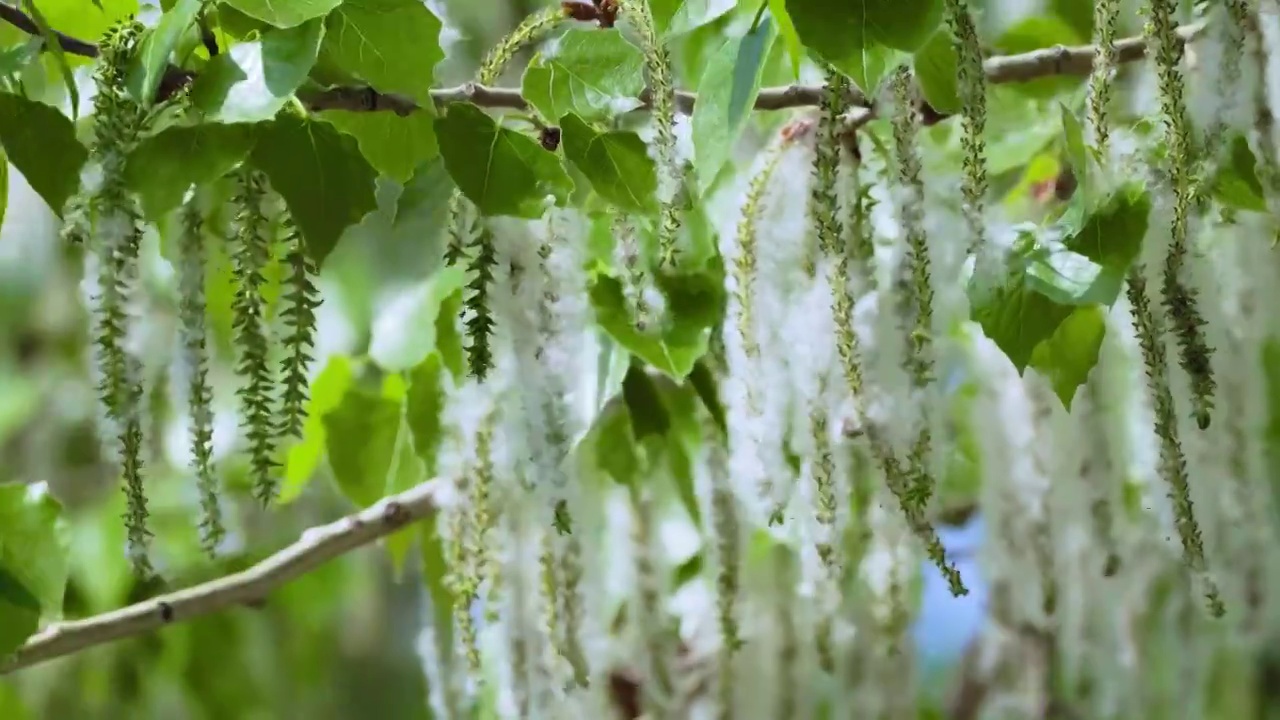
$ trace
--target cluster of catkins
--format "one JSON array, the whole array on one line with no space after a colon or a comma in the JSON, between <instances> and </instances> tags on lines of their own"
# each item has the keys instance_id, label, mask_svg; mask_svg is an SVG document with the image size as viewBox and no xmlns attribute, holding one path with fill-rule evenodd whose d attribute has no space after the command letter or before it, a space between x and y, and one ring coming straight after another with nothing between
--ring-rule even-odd
<instances>
[{"instance_id":1,"label":"cluster of catkins","mask_svg":"<svg viewBox=\"0 0 1280 720\"><path fill-rule=\"evenodd\" d=\"M234 216L229 228L206 228L205 217L222 215L212 207L211 191L190 187L177 214L180 309L179 374L190 413L192 463L200 500L202 545L212 554L225 535L218 480L212 461L213 391L209 379L205 283L209 272L205 241L213 233L225 239L233 259L235 293L232 309L242 420L248 445L255 496L265 504L278 494L277 441L285 436L301 436L308 394L307 384L318 294L312 280L315 270L297 228L260 173L242 166L225 178L237 186L229 204ZM136 346L140 250L146 228L137 198L129 192L126 181L126 158L160 112L182 106L182 96L148 108L126 90L126 69L139 48L142 25L124 20L107 31L99 45L92 145L79 193L67 203L63 236L85 248L87 301L93 316L94 371L97 378L104 425L113 435L127 499L128 550L136 572L150 575L148 514L143 467L147 372ZM264 293L267 271L273 263L283 269L283 297L272 303ZM273 322L281 327L274 340Z\"/></svg>"},{"instance_id":2,"label":"cluster of catkins","mask_svg":"<svg viewBox=\"0 0 1280 720\"><path fill-rule=\"evenodd\" d=\"M1037 717L1066 697L1084 717L1138 717L1203 703L1213 655L1273 626L1265 599L1275 576L1265 546L1275 540L1265 473L1262 346L1271 328L1263 311L1274 282L1265 246L1237 240L1264 229L1260 221L1237 220L1228 243L1201 184L1221 157L1229 132L1244 133L1256 155L1269 202L1276 196L1265 52L1256 6L1228 2L1203 44L1221 43L1220 57L1188 71L1173 2L1151 0L1147 35L1159 102L1161 154L1140 134L1113 124L1118 1L1099 0L1088 108L1092 182L1137 177L1154 190L1156 212L1121 301L1097 311L1107 328L1100 363L1069 405L1035 369L1022 374L970 324L962 280L966 264L997 265L1006 249L996 210L986 207L986 83L975 23L963 0L951 0L944 14L956 47L963 164L958 205L948 204L947 178L925 178L919 157L920 100L905 67L886 80L892 143L870 149L850 122L848 79L829 67L820 111L787 124L732 193L735 210L715 215L729 301L720 340L725 430L704 417L696 471L701 517L697 531L715 577L671 582L678 573L659 538L668 470L658 447L637 441L635 475L617 498L577 481L582 465L571 453L594 410L578 403L593 344L582 266L587 218L552 206L540 222L478 218L462 195L454 197L449 260L469 267L464 311L471 376L450 401L451 438L440 472L455 480L460 499L441 528L450 556L454 628L437 628L426 652L437 713L462 718L474 702L492 702L504 716L553 717L622 711L632 717L798 717L856 707L855 717L915 717L916 668L907 632L917 599L922 555L958 597L972 585L939 540L933 496L962 444L975 455L983 485L977 502L990 535L980 554L989 606L973 676L985 709ZM643 40L653 97L661 213L653 228L621 215L614 218L615 267L639 333L661 330L665 310L654 275L679 262L683 172L667 57L643 3L620 3ZM555 12L533 17L491 55L478 79L490 83L516 47L539 38L557 24ZM1186 106L1192 79L1210 74L1223 110L1198 129ZM609 585L621 559L628 557L624 598ZM961 368L963 394L937 376L941 368ZM1166 652L1170 637L1183 637L1187 652ZM1153 259L1162 270L1155 288L1146 279ZM613 531L622 545L597 542ZM1208 612L1195 611L1197 587Z\"/></svg>"}]
</instances>

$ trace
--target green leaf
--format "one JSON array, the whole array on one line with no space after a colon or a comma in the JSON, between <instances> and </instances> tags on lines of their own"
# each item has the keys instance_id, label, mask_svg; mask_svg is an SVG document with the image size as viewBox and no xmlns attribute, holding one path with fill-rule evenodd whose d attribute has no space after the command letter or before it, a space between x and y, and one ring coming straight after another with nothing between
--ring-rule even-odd
<instances>
[{"instance_id":1,"label":"green leaf","mask_svg":"<svg viewBox=\"0 0 1280 720\"><path fill-rule=\"evenodd\" d=\"M88 156L88 151L76 138L75 127L71 121L51 106L9 93L0 93L0 142L9 160L60 218L66 201L79 189L79 173Z\"/></svg>"},{"instance_id":2,"label":"green leaf","mask_svg":"<svg viewBox=\"0 0 1280 720\"><path fill-rule=\"evenodd\" d=\"M574 28L566 32L554 46L554 55L545 50L534 57L525 71L522 82L522 94L544 119L553 120L573 112L588 121L607 120L640 106L639 96L645 88L643 53L616 29L592 30Z\"/></svg>"},{"instance_id":3,"label":"green leaf","mask_svg":"<svg viewBox=\"0 0 1280 720\"><path fill-rule=\"evenodd\" d=\"M958 95L956 68L958 61L954 37L948 29L944 27L934 33L931 37L915 54L913 60L913 69L925 100L937 111L947 114L955 114L961 112L961 104Z\"/></svg>"},{"instance_id":4,"label":"green leaf","mask_svg":"<svg viewBox=\"0 0 1280 720\"><path fill-rule=\"evenodd\" d=\"M1051 337L1040 343L1032 353L1030 364L1050 380L1056 393L1068 410L1078 387L1082 385L1097 362L1106 328L1105 321L1105 312L1101 306L1078 307L1061 323Z\"/></svg>"},{"instance_id":5,"label":"green leaf","mask_svg":"<svg viewBox=\"0 0 1280 720\"><path fill-rule=\"evenodd\" d=\"M801 42L789 13L786 8L786 0L768 0L769 13L778 27L778 33L783 40L788 55L790 59L794 78L798 79L800 71L803 49Z\"/></svg>"},{"instance_id":6,"label":"green leaf","mask_svg":"<svg viewBox=\"0 0 1280 720\"><path fill-rule=\"evenodd\" d=\"M3 228L3 221L7 210L9 182L8 161L3 152L3 148L0 146L0 228Z\"/></svg>"},{"instance_id":7,"label":"green leaf","mask_svg":"<svg viewBox=\"0 0 1280 720\"><path fill-rule=\"evenodd\" d=\"M427 479L427 471L422 460L415 453L414 444L409 427L402 413L402 420L397 433L396 444L392 464L387 482L386 494L400 493L413 487ZM417 529L411 526L393 533L385 541L392 565L394 579L398 582L402 576L404 560L417 537Z\"/></svg>"},{"instance_id":8,"label":"green leaf","mask_svg":"<svg viewBox=\"0 0 1280 720\"><path fill-rule=\"evenodd\" d=\"M43 483L31 485L0 483L0 569L6 570L35 600L36 609L51 619L60 619L69 569L67 549L58 527L63 508Z\"/></svg>"},{"instance_id":9,"label":"green leaf","mask_svg":"<svg viewBox=\"0 0 1280 720\"><path fill-rule=\"evenodd\" d=\"M458 319L462 310L462 292L460 289L444 301L436 320L436 351L440 353L444 364L456 382L461 382L467 373L465 360L462 334L458 327Z\"/></svg>"},{"instance_id":10,"label":"green leaf","mask_svg":"<svg viewBox=\"0 0 1280 720\"><path fill-rule=\"evenodd\" d=\"M698 194L706 193L729 158L746 124L760 88L764 59L775 36L770 22L765 18L755 30L740 38L727 40L710 60L699 82L697 90L698 99L691 120Z\"/></svg>"},{"instance_id":11,"label":"green leaf","mask_svg":"<svg viewBox=\"0 0 1280 720\"><path fill-rule=\"evenodd\" d=\"M328 123L285 115L263 126L256 144L250 155L250 162L268 176L273 189L282 196L302 233L310 253L317 265L322 265L344 230L376 208L375 185L377 174L360 153L354 138L341 133Z\"/></svg>"},{"instance_id":12,"label":"green leaf","mask_svg":"<svg viewBox=\"0 0 1280 720\"><path fill-rule=\"evenodd\" d=\"M622 393L624 401L630 414L633 437L637 443L642 442L649 436L665 437L671 426L671 419L654 382L645 371L643 364L634 357L622 382Z\"/></svg>"},{"instance_id":13,"label":"green leaf","mask_svg":"<svg viewBox=\"0 0 1280 720\"><path fill-rule=\"evenodd\" d=\"M495 216L505 215L533 219L541 217L545 209L546 198L550 195L562 206L574 188L557 155L542 148L538 142L519 132L502 127L489 115L473 104L453 104L435 121L435 129L446 168L464 195L476 205L482 215Z\"/></svg>"},{"instance_id":14,"label":"green leaf","mask_svg":"<svg viewBox=\"0 0 1280 720\"><path fill-rule=\"evenodd\" d=\"M723 314L724 301L723 274L718 267L710 270L657 275L657 283L666 298L669 321L659 336L639 333L635 328L635 319L630 315L620 281L607 276L597 276L589 292L598 323L612 339L653 367L677 380L683 380L707 350L710 331L718 325Z\"/></svg>"},{"instance_id":15,"label":"green leaf","mask_svg":"<svg viewBox=\"0 0 1280 720\"><path fill-rule=\"evenodd\" d=\"M813 51L858 81L861 88L868 93L874 90L879 78L870 70L886 63L890 56L883 52L884 48L910 53L922 47L940 25L943 9L941 0L864 0L851 4L843 0L786 0L786 6L802 42ZM864 80L876 79L876 83L864 85L859 76ZM878 72L881 78L885 69Z\"/></svg>"},{"instance_id":16,"label":"green leaf","mask_svg":"<svg viewBox=\"0 0 1280 720\"><path fill-rule=\"evenodd\" d=\"M254 146L257 130L253 125L240 124L232 125L203 124L192 126L172 126L143 139L129 155L125 171L127 185L139 195L145 215L154 219L179 206L186 191L193 185L202 186L221 178L246 158Z\"/></svg>"},{"instance_id":17,"label":"green leaf","mask_svg":"<svg viewBox=\"0 0 1280 720\"><path fill-rule=\"evenodd\" d=\"M141 50L130 63L127 86L133 97L144 106L151 106L157 88L168 67L171 54L186 30L194 24L203 4L203 0L178 0L173 8L164 12L158 24L148 32L142 44Z\"/></svg>"},{"instance_id":18,"label":"green leaf","mask_svg":"<svg viewBox=\"0 0 1280 720\"><path fill-rule=\"evenodd\" d=\"M323 369L312 382L309 389L308 413L301 441L289 448L286 457L282 487L278 500L282 505L297 498L312 478L323 456L326 443L326 433L323 417L339 406L354 381L354 369L351 358L344 355L333 355L328 360Z\"/></svg>"},{"instance_id":19,"label":"green leaf","mask_svg":"<svg viewBox=\"0 0 1280 720\"><path fill-rule=\"evenodd\" d=\"M632 131L613 131L598 133L575 114L568 114L560 118L561 142L565 156L588 180L597 194L618 208L632 213L646 213L655 210L657 205L657 177L654 163L648 154L644 141Z\"/></svg>"},{"instance_id":20,"label":"green leaf","mask_svg":"<svg viewBox=\"0 0 1280 720\"><path fill-rule=\"evenodd\" d=\"M1079 186L1086 188L1086 192L1092 190L1090 179L1089 150L1085 144L1083 127L1074 113L1069 109L1065 103L1059 103L1063 127L1066 151Z\"/></svg>"},{"instance_id":21,"label":"green leaf","mask_svg":"<svg viewBox=\"0 0 1280 720\"><path fill-rule=\"evenodd\" d=\"M425 464L427 473L436 473L438 448L443 434L442 412L446 401L446 390L448 386L445 375L448 371L439 352L432 352L409 373L407 399L407 420L412 436L412 444L417 457Z\"/></svg>"},{"instance_id":22,"label":"green leaf","mask_svg":"<svg viewBox=\"0 0 1280 720\"><path fill-rule=\"evenodd\" d=\"M340 131L355 137L362 153L376 170L402 183L409 180L418 166L439 154L434 129L434 114L421 109L403 117L393 112L362 112L335 110L321 113L320 118L335 125Z\"/></svg>"},{"instance_id":23,"label":"green leaf","mask_svg":"<svg viewBox=\"0 0 1280 720\"><path fill-rule=\"evenodd\" d=\"M1087 217L1080 228L1066 235L1063 242L1067 248L1082 255L1105 268L1108 275L1120 282L1139 253L1147 231L1152 204L1150 195L1141 184L1129 183L1116 190Z\"/></svg>"},{"instance_id":24,"label":"green leaf","mask_svg":"<svg viewBox=\"0 0 1280 720\"><path fill-rule=\"evenodd\" d=\"M727 432L727 423L725 409L719 397L719 392L717 382L713 372L704 358L697 361L687 378L687 382L702 402L710 414L716 426L723 432Z\"/></svg>"},{"instance_id":25,"label":"green leaf","mask_svg":"<svg viewBox=\"0 0 1280 720\"><path fill-rule=\"evenodd\" d=\"M1119 291L1120 283L1108 284L1099 265L1051 240L1037 239L1031 231L1025 231L1009 254L1006 266L975 273L968 287L972 319L980 324L985 334L1001 348L1021 373L1026 367L1036 346L1050 337L1077 306L1111 302Z\"/></svg>"},{"instance_id":26,"label":"green leaf","mask_svg":"<svg viewBox=\"0 0 1280 720\"><path fill-rule=\"evenodd\" d=\"M734 8L736 0L683 0L665 25L664 34L669 37L685 34L710 23L726 14Z\"/></svg>"},{"instance_id":27,"label":"green leaf","mask_svg":"<svg viewBox=\"0 0 1280 720\"><path fill-rule=\"evenodd\" d=\"M396 374L384 377L380 391L373 392L357 384L348 388L339 405L322 418L325 429L327 456L337 484L345 496L358 505L365 507L372 505L384 496L396 449L406 388L403 379Z\"/></svg>"},{"instance_id":28,"label":"green leaf","mask_svg":"<svg viewBox=\"0 0 1280 720\"><path fill-rule=\"evenodd\" d=\"M369 355L382 369L390 371L406 370L419 364L435 347L435 321L446 298L458 291L465 284L465 273L459 265L442 269L416 287L399 302L387 308L376 320L371 330Z\"/></svg>"},{"instance_id":29,"label":"green leaf","mask_svg":"<svg viewBox=\"0 0 1280 720\"><path fill-rule=\"evenodd\" d=\"M137 0L104 0L91 4L72 0L35 0L34 4L42 13L49 27L57 30L69 36L96 42L108 28L118 21L139 14L139 5ZM68 62L76 62L77 58L68 58ZM79 59L80 62L90 62L86 59Z\"/></svg>"},{"instance_id":30,"label":"green leaf","mask_svg":"<svg viewBox=\"0 0 1280 720\"><path fill-rule=\"evenodd\" d=\"M333 10L343 4L343 0L221 0L227 5L244 14L279 28L290 28L327 15Z\"/></svg>"},{"instance_id":31,"label":"green leaf","mask_svg":"<svg viewBox=\"0 0 1280 720\"><path fill-rule=\"evenodd\" d=\"M77 116L79 105L79 94L77 84L68 62L66 54L60 42L42 13L32 0L23 0L23 5L30 16L47 48L53 57L68 93L73 119Z\"/></svg>"},{"instance_id":32,"label":"green leaf","mask_svg":"<svg viewBox=\"0 0 1280 720\"><path fill-rule=\"evenodd\" d=\"M435 65L444 57L438 41L442 24L421 0L344 0L325 21L328 29L322 49L326 61L381 91L403 93L423 104L429 103Z\"/></svg>"},{"instance_id":33,"label":"green leaf","mask_svg":"<svg viewBox=\"0 0 1280 720\"><path fill-rule=\"evenodd\" d=\"M226 52L211 60L192 85L191 100L195 106L204 112L206 121L228 123L256 122L273 118L307 77L317 58L324 29L323 21L315 19L294 27L268 30L259 39L235 44Z\"/></svg>"},{"instance_id":34,"label":"green leaf","mask_svg":"<svg viewBox=\"0 0 1280 720\"><path fill-rule=\"evenodd\" d=\"M1023 19L1006 30L994 44L1001 54L1018 54L1059 45L1070 46L1086 43L1089 39L1080 37L1074 29L1060 18L1050 15L1034 15ZM1011 84L1013 88L1032 97L1045 98L1069 91L1085 81L1080 77L1054 76Z\"/></svg>"},{"instance_id":35,"label":"green leaf","mask_svg":"<svg viewBox=\"0 0 1280 720\"><path fill-rule=\"evenodd\" d=\"M38 628L41 613L39 602L25 586L6 568L0 565L0 657L7 656L22 645Z\"/></svg>"},{"instance_id":36,"label":"green leaf","mask_svg":"<svg viewBox=\"0 0 1280 720\"><path fill-rule=\"evenodd\" d=\"M1258 212L1267 212L1267 207L1264 192L1256 171L1257 162L1246 137L1240 134L1234 134L1228 144L1228 160L1220 165L1211 185L1214 198L1225 205L1242 210Z\"/></svg>"}]
</instances>

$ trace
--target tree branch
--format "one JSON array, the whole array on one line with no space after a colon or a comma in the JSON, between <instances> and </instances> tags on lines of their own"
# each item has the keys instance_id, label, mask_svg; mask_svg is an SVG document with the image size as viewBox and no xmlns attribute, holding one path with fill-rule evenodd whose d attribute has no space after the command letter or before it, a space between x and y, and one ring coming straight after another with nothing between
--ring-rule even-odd
<instances>
[{"instance_id":1,"label":"tree branch","mask_svg":"<svg viewBox=\"0 0 1280 720\"><path fill-rule=\"evenodd\" d=\"M175 622L213 613L235 605L260 602L273 590L337 557L378 540L414 522L428 518L436 512L442 490L442 480L430 480L399 494L387 497L370 507L331 523L304 531L299 540L244 571L85 619L54 624L33 636L10 657L0 661L0 675L117 640L150 632Z\"/></svg>"},{"instance_id":2,"label":"tree branch","mask_svg":"<svg viewBox=\"0 0 1280 720\"><path fill-rule=\"evenodd\" d=\"M988 58L984 64L988 82L993 84L1014 83L1058 75L1088 75L1097 51L1092 45L1071 47L1059 46L1018 54ZM379 92L369 87L333 87L324 89L304 89L298 91L299 99L311 110L390 111L406 116L420 108L413 100L403 95ZM431 97L437 106L464 101L483 107L525 110L528 106L518 89L495 88L470 83L455 87L431 90ZM824 87L817 85L791 85L761 89L753 107L761 112L819 105ZM1116 45L1118 62L1132 62L1145 58L1146 40L1139 36L1119 40ZM35 23L20 10L0 0L0 19L30 34L39 34ZM162 96L167 96L188 83L196 76L190 72L171 65L160 85ZM55 32L66 53L95 58L99 52L94 44ZM677 95L677 107L682 112L691 113L696 101L696 94L680 91ZM1187 43L1205 28L1202 21L1179 28L1178 38ZM860 91L853 89L848 100L854 105L870 107L874 104ZM648 107L647 97L641 96L642 107Z\"/></svg>"}]
</instances>

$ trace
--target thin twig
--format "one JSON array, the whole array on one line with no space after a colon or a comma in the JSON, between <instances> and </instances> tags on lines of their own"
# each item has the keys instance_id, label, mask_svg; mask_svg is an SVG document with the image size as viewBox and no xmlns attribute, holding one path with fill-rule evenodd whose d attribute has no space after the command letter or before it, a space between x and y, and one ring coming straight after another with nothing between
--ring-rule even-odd
<instances>
[{"instance_id":1,"label":"thin twig","mask_svg":"<svg viewBox=\"0 0 1280 720\"><path fill-rule=\"evenodd\" d=\"M153 631L171 623L209 614L237 605L260 603L276 588L313 570L328 561L376 541L414 522L429 518L437 509L443 485L440 480L431 480L396 495L387 497L370 507L331 523L304 531L299 540L244 571L85 619L53 624L30 638L8 658L0 661L0 675L117 640Z\"/></svg>"},{"instance_id":2,"label":"thin twig","mask_svg":"<svg viewBox=\"0 0 1280 720\"><path fill-rule=\"evenodd\" d=\"M987 81L994 84L1022 82L1057 75L1088 75L1096 52L1092 45L1070 47L1059 46L1018 54L988 58L985 62ZM379 92L369 87L346 86L298 91L299 99L311 110L390 111L406 116L420 108L413 100L403 95ZM525 110L528 105L518 89L488 87L468 82L461 86L431 90L431 97L437 106L463 101L487 108ZM791 85L761 89L753 107L760 112L819 105L824 89L818 85ZM1116 43L1117 61L1132 62L1142 59L1146 52L1145 40L1139 36L1120 40ZM19 9L0 1L0 19L30 34L39 34L35 23ZM161 97L171 94L192 80L195 74L171 65L160 84ZM97 57L97 47L91 43L55 32L66 53L88 57ZM696 101L695 93L680 91L677 95L677 107L681 112L691 113ZM1178 29L1178 37L1186 43L1205 28L1202 21ZM852 89L849 99L851 105L869 107L873 105L861 91ZM648 106L643 94L640 99L642 109Z\"/></svg>"}]
</instances>

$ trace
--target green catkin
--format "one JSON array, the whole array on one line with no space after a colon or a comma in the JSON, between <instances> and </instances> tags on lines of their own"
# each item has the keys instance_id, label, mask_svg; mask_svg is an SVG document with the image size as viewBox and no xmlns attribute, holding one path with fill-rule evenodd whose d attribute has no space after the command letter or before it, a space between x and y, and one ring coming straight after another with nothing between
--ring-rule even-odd
<instances>
[{"instance_id":1,"label":"green catkin","mask_svg":"<svg viewBox=\"0 0 1280 720\"><path fill-rule=\"evenodd\" d=\"M909 195L899 207L906 243L905 261L910 277L908 299L914 311L915 321L910 337L910 351L907 364L913 385L918 391L927 388L933 383L934 363L932 342L933 294L929 254L923 216L924 188L921 176L921 163L916 145L920 123L913 108L909 74L904 67L894 74L891 82L896 110L892 121L896 155L898 180ZM920 429L908 456L909 470L912 481L911 502L917 503L919 512L924 513L933 494L933 481L929 466L932 449L932 439L928 421L929 403L924 400Z\"/></svg>"},{"instance_id":2,"label":"green catkin","mask_svg":"<svg viewBox=\"0 0 1280 720\"><path fill-rule=\"evenodd\" d=\"M647 675L643 690L643 706L649 718L660 720L668 717L674 688L668 656L669 650L665 616L662 603L662 584L655 558L656 552L652 535L654 520L653 502L644 489L634 489L632 493L633 521L632 529L633 561L635 565L637 588L636 594L639 628L643 641L647 664ZM647 461L643 464L652 469L652 462Z\"/></svg>"},{"instance_id":3,"label":"green catkin","mask_svg":"<svg viewBox=\"0 0 1280 720\"><path fill-rule=\"evenodd\" d=\"M126 20L109 29L100 43L100 56L95 78L97 93L94 100L94 136L90 159L100 165L102 176L100 189L84 202L94 241L93 251L98 255L99 289L94 335L102 377L98 391L108 419L115 423L121 458L121 470L127 502L126 521L129 557L135 573L142 577L153 574L148 551L151 535L147 527L148 511L142 473L143 434L141 405L143 394L141 361L123 347L130 325L128 307L139 274L138 262L142 235L142 219L135 200L129 195L124 179L125 158L138 139L145 112L129 98L125 83L126 70L134 54L143 26Z\"/></svg>"},{"instance_id":4,"label":"green catkin","mask_svg":"<svg viewBox=\"0 0 1280 720\"><path fill-rule=\"evenodd\" d=\"M187 373L187 399L191 419L190 438L193 470L195 474L201 514L200 525L201 546L210 556L214 555L225 534L220 501L220 482L213 465L212 456L213 423L212 388L208 379L208 361L205 289L206 256L204 247L203 224L198 194L194 193L181 209L182 231L180 238L180 283L181 291L180 312L183 335L182 347L183 363Z\"/></svg>"},{"instance_id":5,"label":"green catkin","mask_svg":"<svg viewBox=\"0 0 1280 720\"><path fill-rule=\"evenodd\" d=\"M649 93L656 136L656 156L659 175L660 219L658 231L659 267L671 267L675 263L677 251L676 245L680 224L679 208L676 197L682 180L682 174L676 152L675 122L676 118L675 87L672 75L670 52L657 30L648 0L619 0L620 7L637 29L648 75Z\"/></svg>"},{"instance_id":6,"label":"green catkin","mask_svg":"<svg viewBox=\"0 0 1280 720\"><path fill-rule=\"evenodd\" d=\"M1117 68L1116 39L1120 5L1120 0L1095 0L1094 11L1094 41L1097 51L1088 86L1088 114L1093 133L1093 140L1097 151L1105 157L1110 135L1108 112L1112 94L1114 76Z\"/></svg>"},{"instance_id":7,"label":"green catkin","mask_svg":"<svg viewBox=\"0 0 1280 720\"><path fill-rule=\"evenodd\" d=\"M986 82L981 47L975 23L965 0L946 0L944 4L946 21L955 39L957 58L957 87L962 109L962 133L961 142L964 154L962 192L964 200L964 214L969 234L969 252L976 255L982 251L985 236L984 201L987 189L987 171L985 155L986 97Z\"/></svg>"},{"instance_id":8,"label":"green catkin","mask_svg":"<svg viewBox=\"0 0 1280 720\"><path fill-rule=\"evenodd\" d=\"M654 281L643 256L632 219L620 214L615 217L613 222L614 250L614 259L623 272L622 287L624 299L637 331L641 333L650 333L659 327L659 314L649 301L647 296L654 286Z\"/></svg>"},{"instance_id":9,"label":"green catkin","mask_svg":"<svg viewBox=\"0 0 1280 720\"><path fill-rule=\"evenodd\" d=\"M1167 359L1163 338L1163 329L1160 316L1151 310L1143 267L1136 263L1129 273L1127 295L1131 305L1135 329L1140 346L1155 417L1154 430L1160 445L1158 472L1170 488L1176 525L1183 548L1184 562L1190 570L1203 578L1208 611L1216 618L1225 614L1225 606L1215 582L1208 575L1201 535L1190 494L1186 460L1179 436L1173 398L1169 383Z\"/></svg>"},{"instance_id":10,"label":"green catkin","mask_svg":"<svg viewBox=\"0 0 1280 720\"><path fill-rule=\"evenodd\" d=\"M236 347L239 353L238 371L244 381L237 393L241 401L242 421L249 444L250 465L255 497L265 505L274 499L278 491L278 478L274 475L278 463L274 457L276 432L272 369L268 357L268 339L264 319L266 304L262 291L265 283L264 270L270 256L270 242L267 236L269 224L263 208L266 193L265 180L261 174L243 167L237 175L238 189L232 202L236 208L233 271L236 288L232 305Z\"/></svg>"},{"instance_id":11,"label":"green catkin","mask_svg":"<svg viewBox=\"0 0 1280 720\"><path fill-rule=\"evenodd\" d=\"M737 502L731 483L728 458L718 432L714 427L705 427L702 438L708 449L707 464L711 482L711 527L717 564L716 573L716 594L717 616L721 642L718 661L717 698L717 719L730 720L734 717L734 690L733 657L742 644L737 617L738 597L741 591L741 527Z\"/></svg>"},{"instance_id":12,"label":"green catkin","mask_svg":"<svg viewBox=\"0 0 1280 720\"><path fill-rule=\"evenodd\" d=\"M1165 135L1174 194L1174 202L1170 244L1163 268L1162 287L1165 311L1178 343L1181 367L1188 375L1191 385L1194 416L1199 427L1206 430L1210 422L1216 385L1212 368L1212 350L1207 344L1203 328L1206 323L1199 310L1195 291L1184 280L1187 256L1192 252L1188 245L1188 221L1195 202L1193 141L1184 95L1186 83L1179 68L1183 47L1178 37L1174 18L1177 8L1177 0L1148 0L1148 19L1145 30L1154 51L1161 107L1165 125Z\"/></svg>"},{"instance_id":13,"label":"green catkin","mask_svg":"<svg viewBox=\"0 0 1280 720\"><path fill-rule=\"evenodd\" d=\"M313 281L317 273L302 236L291 215L286 214L283 222L285 233L285 250L284 259L288 274L282 316L288 332L283 341L285 353L282 370L281 420L279 432L283 436L301 438L307 410L308 394L308 366L313 360L312 353L317 322L315 310L320 306L319 293Z\"/></svg>"},{"instance_id":14,"label":"green catkin","mask_svg":"<svg viewBox=\"0 0 1280 720\"><path fill-rule=\"evenodd\" d=\"M490 294L492 290L497 260L493 234L487 224L482 223L477 234L472 238L473 252L468 270L471 275L464 298L466 316L465 324L468 341L466 348L470 373L477 381L484 381L494 364L491 343L495 323L490 307Z\"/></svg>"},{"instance_id":15,"label":"green catkin","mask_svg":"<svg viewBox=\"0 0 1280 720\"><path fill-rule=\"evenodd\" d=\"M460 190L455 190L451 196L448 209L447 240L443 260L451 267L466 258L468 244L477 246L471 269L478 272L469 283L470 292L464 300L463 314L467 317L469 371L477 380L484 380L492 366L490 344L493 322L491 309L487 304L495 257L491 234L483 227L479 237L472 238L468 222L468 202ZM517 53L522 49L540 40L566 18L565 11L558 6L531 15L494 46L485 57L477 74L477 83L486 86L494 84Z\"/></svg>"}]
</instances>

